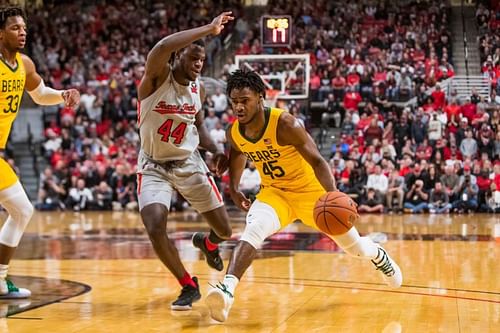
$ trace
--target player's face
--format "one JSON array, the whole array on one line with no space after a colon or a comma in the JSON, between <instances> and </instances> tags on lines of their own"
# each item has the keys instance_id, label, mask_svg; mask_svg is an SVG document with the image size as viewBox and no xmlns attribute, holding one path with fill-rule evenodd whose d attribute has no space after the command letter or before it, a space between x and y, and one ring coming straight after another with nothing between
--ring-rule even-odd
<instances>
[{"instance_id":1,"label":"player's face","mask_svg":"<svg viewBox=\"0 0 500 333\"><path fill-rule=\"evenodd\" d=\"M196 79L201 73L205 59L205 49L198 45L191 45L185 49L182 55L180 60L182 69L186 76L190 81L195 81Z\"/></svg>"},{"instance_id":2,"label":"player's face","mask_svg":"<svg viewBox=\"0 0 500 333\"><path fill-rule=\"evenodd\" d=\"M12 16L7 18L6 23L4 29L0 30L0 34L3 45L9 49L15 50L19 50L24 48L26 41L26 37L27 33L26 29L26 25L23 18L20 16Z\"/></svg>"},{"instance_id":3,"label":"player's face","mask_svg":"<svg viewBox=\"0 0 500 333\"><path fill-rule=\"evenodd\" d=\"M261 110L262 97L256 92L247 87L242 89L233 89L230 94L230 98L233 109L238 120L241 124L246 124L250 123Z\"/></svg>"}]
</instances>

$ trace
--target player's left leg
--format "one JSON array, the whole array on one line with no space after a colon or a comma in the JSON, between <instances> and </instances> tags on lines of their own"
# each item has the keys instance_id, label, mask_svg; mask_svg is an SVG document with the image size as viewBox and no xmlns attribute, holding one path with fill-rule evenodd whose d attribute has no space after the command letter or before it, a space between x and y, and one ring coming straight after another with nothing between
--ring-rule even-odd
<instances>
[{"instance_id":1,"label":"player's left leg","mask_svg":"<svg viewBox=\"0 0 500 333\"><path fill-rule=\"evenodd\" d=\"M33 206L27 196L20 182L16 181L14 184L4 189L0 190L0 203L7 211L9 215L2 227L0 231L0 298L26 298L31 296L31 292L27 289L21 288L17 288L7 277L8 270L10 261L23 235L25 228L29 222L33 213Z\"/></svg>"},{"instance_id":2,"label":"player's left leg","mask_svg":"<svg viewBox=\"0 0 500 333\"><path fill-rule=\"evenodd\" d=\"M386 250L379 245L375 243L368 237L361 237L354 225L348 231L342 234L332 235L325 233L331 239L348 254L355 257L371 260L377 271L380 271L384 280L389 287L397 288L401 286L402 282L402 274L400 269L396 262L387 254ZM303 223L315 229L320 231L316 224L312 213L316 200L311 200L311 198L319 198L323 193L309 194L301 198L292 199L297 203L294 207L297 217L298 215Z\"/></svg>"},{"instance_id":3,"label":"player's left leg","mask_svg":"<svg viewBox=\"0 0 500 333\"><path fill-rule=\"evenodd\" d=\"M201 232L194 233L192 240L194 246L200 249L205 256L209 266L219 271L223 271L223 263L219 253L219 249L218 244L230 238L232 233L232 232L229 222L229 218L225 206L224 206L202 213L201 214L207 221L211 228L209 234L205 234Z\"/></svg>"},{"instance_id":4,"label":"player's left leg","mask_svg":"<svg viewBox=\"0 0 500 333\"><path fill-rule=\"evenodd\" d=\"M246 221L247 223L244 231L231 256L227 273L222 282L208 292L206 300L210 313L211 317L216 320L222 322L226 320L230 310L234 301L234 293L237 286L244 273L251 264L263 242L268 237L281 229L279 209L284 207L280 203L275 201L272 206L256 199L247 214Z\"/></svg>"},{"instance_id":5,"label":"player's left leg","mask_svg":"<svg viewBox=\"0 0 500 333\"><path fill-rule=\"evenodd\" d=\"M211 228L210 234L205 234L201 232L194 234L192 240L194 246L200 249L205 256L209 266L219 271L223 271L223 262L219 253L218 244L230 238L232 233L228 215L221 195L205 163L196 151L181 168L172 175L172 179L177 189L182 195L207 221Z\"/></svg>"}]
</instances>

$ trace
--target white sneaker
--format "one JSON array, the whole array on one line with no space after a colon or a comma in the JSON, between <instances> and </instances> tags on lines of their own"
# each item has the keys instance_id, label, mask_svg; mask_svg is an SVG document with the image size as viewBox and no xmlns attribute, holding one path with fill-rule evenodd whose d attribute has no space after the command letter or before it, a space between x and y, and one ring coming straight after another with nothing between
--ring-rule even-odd
<instances>
[{"instance_id":1,"label":"white sneaker","mask_svg":"<svg viewBox=\"0 0 500 333\"><path fill-rule=\"evenodd\" d=\"M387 284L389 286L393 288L399 288L402 284L403 276L402 278L402 273L399 267L396 263L386 252L383 248L379 246L377 258L373 259L372 262L378 270L382 273L383 278Z\"/></svg>"},{"instance_id":2,"label":"white sneaker","mask_svg":"<svg viewBox=\"0 0 500 333\"><path fill-rule=\"evenodd\" d=\"M0 299L10 299L29 298L31 295L31 291L27 289L23 288L19 288L15 286L13 282L8 279L0 279Z\"/></svg>"},{"instance_id":3,"label":"white sneaker","mask_svg":"<svg viewBox=\"0 0 500 333\"><path fill-rule=\"evenodd\" d=\"M226 321L231 307L234 301L234 297L227 289L227 285L220 283L209 291L206 299L206 303L209 309L210 315L213 319L217 321L222 322Z\"/></svg>"}]
</instances>

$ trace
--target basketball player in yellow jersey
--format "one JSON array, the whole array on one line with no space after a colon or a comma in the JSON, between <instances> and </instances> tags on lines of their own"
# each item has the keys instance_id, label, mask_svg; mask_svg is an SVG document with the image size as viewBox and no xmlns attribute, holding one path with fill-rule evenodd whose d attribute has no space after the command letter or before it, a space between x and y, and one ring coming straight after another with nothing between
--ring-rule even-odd
<instances>
[{"instance_id":1,"label":"basketball player in yellow jersey","mask_svg":"<svg viewBox=\"0 0 500 333\"><path fill-rule=\"evenodd\" d=\"M265 93L264 83L255 72L244 70L237 70L229 77L227 85L227 94L230 98L237 120L227 131L227 136L231 146L229 162L230 194L236 205L248 212L246 219L246 227L232 254L227 272L222 283L210 290L206 300L212 318L221 322L226 320L234 299L234 291L243 274L250 265L264 240L284 227L298 219L308 226L317 229L313 216L313 209L317 199L327 191L337 191L335 181L327 163L320 154L314 142L294 116L280 109L266 108L263 104ZM354 226L342 235L327 235L332 239L349 255L370 260L381 273L387 284L392 287L400 287L402 283L402 275L398 266L387 254L385 250L366 237L361 237ZM259 171L262 181L261 190L253 204L238 189L238 185L247 160L252 160Z\"/></svg>"},{"instance_id":2,"label":"basketball player in yellow jersey","mask_svg":"<svg viewBox=\"0 0 500 333\"><path fill-rule=\"evenodd\" d=\"M56 105L64 102L68 107L75 107L79 102L79 92L73 89L62 91L46 87L36 70L33 61L27 56L19 52L24 47L26 40L26 26L23 9L16 7L0 9L0 204L10 214L0 230L0 298L23 298L31 296L30 290L18 288L7 278L8 264L16 249L33 212L33 207L19 181L15 173L3 158L3 153L13 122L18 114L24 89L26 88L35 103L42 105Z\"/></svg>"}]
</instances>

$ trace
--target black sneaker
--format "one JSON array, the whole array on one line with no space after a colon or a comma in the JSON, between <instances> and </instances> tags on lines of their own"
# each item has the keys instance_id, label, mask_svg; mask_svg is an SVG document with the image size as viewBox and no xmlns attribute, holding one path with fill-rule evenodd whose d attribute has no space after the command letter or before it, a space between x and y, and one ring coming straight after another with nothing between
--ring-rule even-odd
<instances>
[{"instance_id":1,"label":"black sneaker","mask_svg":"<svg viewBox=\"0 0 500 333\"><path fill-rule=\"evenodd\" d=\"M219 271L222 271L224 267L222 259L220 256L218 248L212 251L208 250L205 243L205 234L201 232L193 234L192 241L194 246L200 249L203 254L205 255L207 264L211 267Z\"/></svg>"},{"instance_id":2,"label":"black sneaker","mask_svg":"<svg viewBox=\"0 0 500 333\"><path fill-rule=\"evenodd\" d=\"M172 310L184 311L193 309L191 304L201 299L201 294L199 289L199 285L197 277L193 277L192 280L196 283L196 288L190 285L185 285L182 289L181 293L177 299L171 305Z\"/></svg>"}]
</instances>

